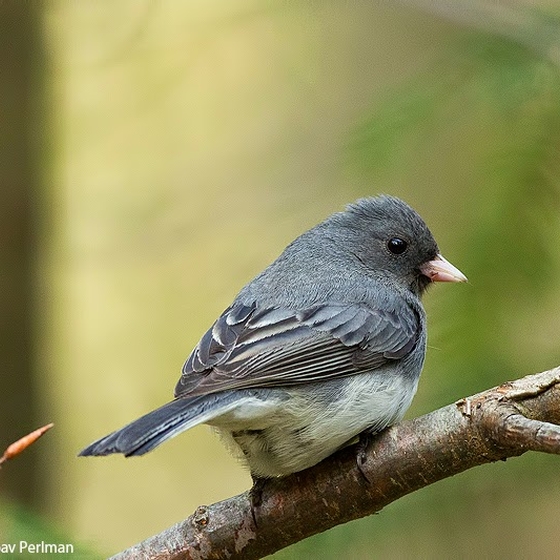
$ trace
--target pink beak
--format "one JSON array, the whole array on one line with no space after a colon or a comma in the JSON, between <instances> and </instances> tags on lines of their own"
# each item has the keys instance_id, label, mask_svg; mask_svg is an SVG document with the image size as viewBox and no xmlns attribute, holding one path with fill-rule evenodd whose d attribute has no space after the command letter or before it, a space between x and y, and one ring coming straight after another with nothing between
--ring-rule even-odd
<instances>
[{"instance_id":1,"label":"pink beak","mask_svg":"<svg viewBox=\"0 0 560 560\"><path fill-rule=\"evenodd\" d=\"M424 265L420 266L421 273L427 277L433 282L466 282L467 278L463 273L448 261L439 253L434 259L425 263Z\"/></svg>"}]
</instances>

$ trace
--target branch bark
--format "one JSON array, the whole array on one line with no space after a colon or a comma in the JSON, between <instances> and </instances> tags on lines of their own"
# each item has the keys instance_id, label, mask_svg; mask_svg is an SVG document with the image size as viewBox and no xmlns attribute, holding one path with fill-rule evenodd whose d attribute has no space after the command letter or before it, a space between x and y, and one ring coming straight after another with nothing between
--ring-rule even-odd
<instances>
[{"instance_id":1,"label":"branch bark","mask_svg":"<svg viewBox=\"0 0 560 560\"><path fill-rule=\"evenodd\" d=\"M383 507L405 495L440 480L479 465L521 455L529 450L560 454L560 367L555 369L507 383L467 398L428 414L396 425L379 434L369 446L360 472L357 467L355 446L348 447L312 468L285 478L267 481L262 490L262 500L255 512L256 524L251 511L250 493L246 492L210 506L200 506L190 517L159 534L114 556L113 560L145 559L170 560L197 559L257 559L339 524L379 512Z\"/></svg>"}]
</instances>

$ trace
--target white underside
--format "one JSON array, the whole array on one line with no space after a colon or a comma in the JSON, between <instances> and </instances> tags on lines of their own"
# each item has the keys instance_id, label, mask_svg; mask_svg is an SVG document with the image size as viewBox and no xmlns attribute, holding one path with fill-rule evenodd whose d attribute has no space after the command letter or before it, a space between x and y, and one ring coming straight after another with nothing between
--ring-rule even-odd
<instances>
[{"instance_id":1,"label":"white underside","mask_svg":"<svg viewBox=\"0 0 560 560\"><path fill-rule=\"evenodd\" d=\"M353 376L338 382L331 398L324 398L324 393L318 397L311 385L290 390L290 399L269 397L265 400L250 396L237 402L235 407L221 415L207 422L218 431L230 448L247 462L252 474L262 477L283 476L312 466L353 440L357 435L366 430L379 431L401 419L408 408L416 391L418 381L404 378L399 375L388 375L379 371Z\"/></svg>"}]
</instances>

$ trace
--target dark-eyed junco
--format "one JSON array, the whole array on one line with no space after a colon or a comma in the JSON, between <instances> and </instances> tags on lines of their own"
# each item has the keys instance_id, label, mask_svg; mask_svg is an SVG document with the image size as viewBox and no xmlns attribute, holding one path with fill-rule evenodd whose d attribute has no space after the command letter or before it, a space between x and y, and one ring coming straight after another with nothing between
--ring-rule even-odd
<instances>
[{"instance_id":1,"label":"dark-eyed junco","mask_svg":"<svg viewBox=\"0 0 560 560\"><path fill-rule=\"evenodd\" d=\"M172 401L88 446L79 454L85 456L121 453L127 456L142 455L173 436L202 422L214 426L247 463L254 477L263 478L287 475L314 465L365 432L376 433L401 419L415 394L426 351L426 320L420 297L431 282L466 282L466 277L441 256L433 236L420 216L400 199L384 196L359 200L296 238L270 266L245 286L198 343L185 364Z\"/></svg>"}]
</instances>

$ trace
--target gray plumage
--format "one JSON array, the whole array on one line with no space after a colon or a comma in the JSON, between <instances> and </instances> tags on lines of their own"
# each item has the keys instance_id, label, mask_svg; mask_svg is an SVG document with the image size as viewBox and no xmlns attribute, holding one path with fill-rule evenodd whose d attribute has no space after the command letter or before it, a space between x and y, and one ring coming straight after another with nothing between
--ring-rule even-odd
<instances>
[{"instance_id":1,"label":"gray plumage","mask_svg":"<svg viewBox=\"0 0 560 560\"><path fill-rule=\"evenodd\" d=\"M358 200L343 212L336 213L292 242L278 259L242 289L230 307L223 312L189 356L175 390L176 399L85 448L80 455L142 455L168 439L197 424L206 423L216 428L227 442L247 462L253 475L260 477L282 476L310 467L349 442L363 431L377 432L401 419L415 394L426 351L426 323L420 297L431 281L465 281L465 277L439 255L438 247L426 225L414 210L398 199L385 196Z\"/></svg>"}]
</instances>

